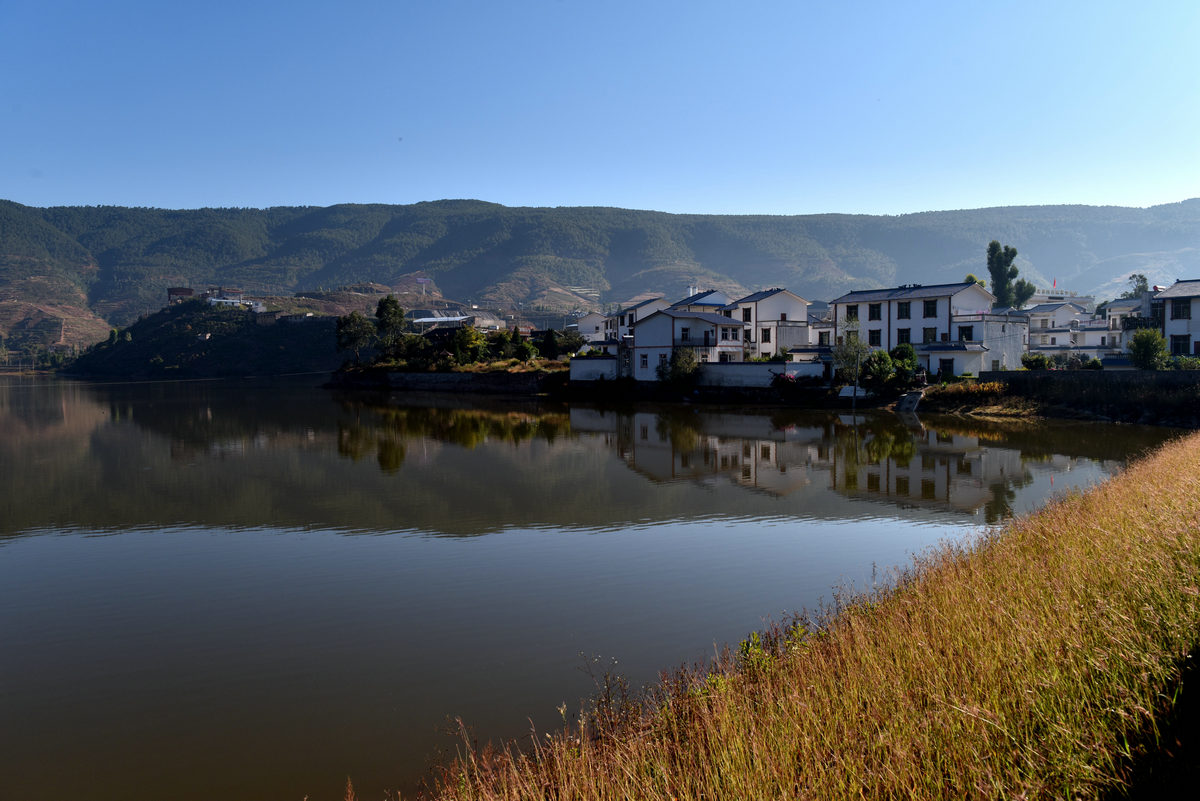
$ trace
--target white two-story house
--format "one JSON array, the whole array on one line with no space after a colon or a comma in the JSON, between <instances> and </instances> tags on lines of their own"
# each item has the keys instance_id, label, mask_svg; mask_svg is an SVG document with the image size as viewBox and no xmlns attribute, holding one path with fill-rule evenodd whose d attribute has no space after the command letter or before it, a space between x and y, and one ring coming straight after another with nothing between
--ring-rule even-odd
<instances>
[{"instance_id":1,"label":"white two-story house","mask_svg":"<svg viewBox=\"0 0 1200 801\"><path fill-rule=\"evenodd\" d=\"M672 354L677 349L686 348L694 351L699 363L722 362L742 362L743 346L741 340L742 324L721 314L698 311L685 311L672 308L659 311L635 322L633 330L632 361L632 374L635 379L645 381L658 381L658 366L668 364Z\"/></svg>"},{"instance_id":2,"label":"white two-story house","mask_svg":"<svg viewBox=\"0 0 1200 801\"><path fill-rule=\"evenodd\" d=\"M772 357L781 350L785 351L810 344L807 317L808 301L785 289L773 288L748 295L724 307L721 312L726 316L744 325L743 342L747 358Z\"/></svg>"},{"instance_id":3,"label":"white two-story house","mask_svg":"<svg viewBox=\"0 0 1200 801\"><path fill-rule=\"evenodd\" d=\"M605 333L604 340L617 343L624 343L627 337L631 336L631 327L638 321L656 312L669 307L670 303L660 296L644 300L629 305L608 316L605 321Z\"/></svg>"},{"instance_id":4,"label":"white two-story house","mask_svg":"<svg viewBox=\"0 0 1200 801\"><path fill-rule=\"evenodd\" d=\"M932 374L959 374L989 369L1010 369L1019 367L1019 355L1023 350L1024 317L1018 313L991 315L994 296L974 281L939 285L904 285L894 288L851 292L832 301L831 332L835 343L847 336L861 337L872 350L889 350L904 342L915 348L920 363ZM1014 340L1012 326L1020 327L1021 340ZM998 349L1002 342L1006 350Z\"/></svg>"}]
</instances>

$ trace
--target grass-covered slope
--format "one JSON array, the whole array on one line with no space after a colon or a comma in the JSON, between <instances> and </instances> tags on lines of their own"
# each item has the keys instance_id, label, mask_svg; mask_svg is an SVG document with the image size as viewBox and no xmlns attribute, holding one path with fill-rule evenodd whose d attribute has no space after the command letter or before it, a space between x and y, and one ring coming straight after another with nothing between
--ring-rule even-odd
<instances>
[{"instance_id":1,"label":"grass-covered slope","mask_svg":"<svg viewBox=\"0 0 1200 801\"><path fill-rule=\"evenodd\" d=\"M591 799L1094 798L1121 786L1140 747L1153 747L1155 727L1172 703L1185 658L1200 642L1200 434L1174 443L1087 494L1066 497L964 548L949 547L926 557L890 592L854 601L813 630L794 625L750 640L713 671L684 672L665 682L641 710L612 693L602 696L580 725L533 745L532 758L469 750L434 794L443 799L556 798Z\"/></svg>"}]
</instances>

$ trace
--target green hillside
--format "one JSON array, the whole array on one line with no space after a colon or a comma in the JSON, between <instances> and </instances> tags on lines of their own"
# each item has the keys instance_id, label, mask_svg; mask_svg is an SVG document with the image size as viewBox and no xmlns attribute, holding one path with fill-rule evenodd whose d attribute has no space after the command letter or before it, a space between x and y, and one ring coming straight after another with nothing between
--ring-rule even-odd
<instances>
[{"instance_id":1,"label":"green hillside","mask_svg":"<svg viewBox=\"0 0 1200 801\"><path fill-rule=\"evenodd\" d=\"M889 217L856 215L764 216L677 215L610 208L512 208L468 199L401 205L176 210L111 207L35 208L0 200L0 334L13 340L23 331L48 330L62 319L62 342L87 343L105 337L111 325L123 326L164 305L167 286L239 286L252 295L277 295L370 282L409 292L425 277L424 289L452 299L485 305L565 311L621 302L648 290L681 297L690 285L735 293L783 285L811 300L826 300L850 290L913 282L954 282L970 271L983 274L986 244L994 238L1018 248L1021 274L1040 284L1104 296L1118 295L1129 272L1144 272L1154 284L1200 275L1200 199L1146 209L1068 206L1018 207L924 213Z\"/></svg>"}]
</instances>

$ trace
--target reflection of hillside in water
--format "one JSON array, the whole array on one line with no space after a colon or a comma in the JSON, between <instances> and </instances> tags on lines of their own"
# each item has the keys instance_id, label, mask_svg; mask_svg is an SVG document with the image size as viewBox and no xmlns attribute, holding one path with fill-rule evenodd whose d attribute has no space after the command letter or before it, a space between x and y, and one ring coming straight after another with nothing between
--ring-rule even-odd
<instances>
[{"instance_id":1,"label":"reflection of hillside in water","mask_svg":"<svg viewBox=\"0 0 1200 801\"><path fill-rule=\"evenodd\" d=\"M1128 451L1105 437L1079 436L1086 428L1049 436L1043 427L986 425L944 421L939 425L926 425L917 417L826 415L783 416L707 414L688 409L681 412L638 412L622 415L587 409L571 410L572 430L601 433L632 470L658 483L689 482L712 486L720 482L782 498L815 485L855 499L887 503L906 508L923 508L982 515L989 524L1011 514L1016 491L1031 484L1036 472L1069 473L1081 458L1099 462L1106 472L1117 468ZM1053 452L1059 446L1079 456Z\"/></svg>"}]
</instances>

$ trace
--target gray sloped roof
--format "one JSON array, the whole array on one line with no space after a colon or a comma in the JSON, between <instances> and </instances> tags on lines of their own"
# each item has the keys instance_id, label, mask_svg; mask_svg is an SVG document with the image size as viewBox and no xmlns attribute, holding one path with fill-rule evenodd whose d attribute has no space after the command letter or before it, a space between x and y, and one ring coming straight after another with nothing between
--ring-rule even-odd
<instances>
[{"instance_id":1,"label":"gray sloped roof","mask_svg":"<svg viewBox=\"0 0 1200 801\"><path fill-rule=\"evenodd\" d=\"M916 350L930 353L956 351L975 352L983 352L988 350L985 346L974 342L954 341L950 342L926 343L917 344L914 346Z\"/></svg>"},{"instance_id":2,"label":"gray sloped roof","mask_svg":"<svg viewBox=\"0 0 1200 801\"><path fill-rule=\"evenodd\" d=\"M720 314L705 312L695 312L667 309L658 311L634 323L635 327L657 316L661 315L676 319L696 319L710 324L741 327L742 323Z\"/></svg>"},{"instance_id":3,"label":"gray sloped roof","mask_svg":"<svg viewBox=\"0 0 1200 801\"><path fill-rule=\"evenodd\" d=\"M1078 313L1086 313L1086 309L1082 305L1067 301L1058 302L1043 303L1026 310L1026 314L1044 313L1048 313L1065 306L1070 306L1075 308Z\"/></svg>"},{"instance_id":4,"label":"gray sloped roof","mask_svg":"<svg viewBox=\"0 0 1200 801\"><path fill-rule=\"evenodd\" d=\"M718 301L714 299L705 300L718 291L716 290L708 290L696 294L672 304L671 308L681 307L691 305L709 305L722 307L725 305L724 301Z\"/></svg>"},{"instance_id":5,"label":"gray sloped roof","mask_svg":"<svg viewBox=\"0 0 1200 801\"><path fill-rule=\"evenodd\" d=\"M854 303L899 300L922 299L937 297L950 296L973 285L973 282L957 282L959 283L932 285L907 285L891 288L872 290L863 290L853 291L831 301L829 303Z\"/></svg>"},{"instance_id":6,"label":"gray sloped roof","mask_svg":"<svg viewBox=\"0 0 1200 801\"><path fill-rule=\"evenodd\" d=\"M756 302L786 291L784 288L772 288L750 294L727 305L723 308L729 309L733 309L739 304Z\"/></svg>"},{"instance_id":7,"label":"gray sloped roof","mask_svg":"<svg viewBox=\"0 0 1200 801\"><path fill-rule=\"evenodd\" d=\"M1179 280L1172 286L1158 293L1155 297L1157 299L1164 299L1194 297L1200 296L1200 279L1189 279L1185 280Z\"/></svg>"}]
</instances>

